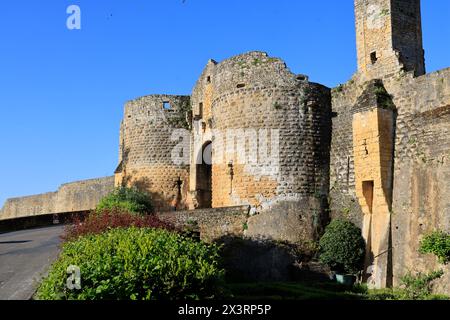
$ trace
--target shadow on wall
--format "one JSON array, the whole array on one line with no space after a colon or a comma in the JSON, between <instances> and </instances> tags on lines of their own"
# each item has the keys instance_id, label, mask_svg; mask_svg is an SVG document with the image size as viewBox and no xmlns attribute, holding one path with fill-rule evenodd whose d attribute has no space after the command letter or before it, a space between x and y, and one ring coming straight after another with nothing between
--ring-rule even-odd
<instances>
[{"instance_id":1,"label":"shadow on wall","mask_svg":"<svg viewBox=\"0 0 450 320\"><path fill-rule=\"evenodd\" d=\"M147 177L142 177L135 180L132 176L125 176L122 182L122 186L132 187L136 188L141 191L146 191L149 195L152 201L156 213L157 212L162 212L183 210L187 209L185 204L184 204L182 192L182 184L174 184L174 189L177 189L177 192L174 192L174 194L167 197L162 196L161 193L151 191L157 189L151 179Z\"/></svg>"},{"instance_id":2,"label":"shadow on wall","mask_svg":"<svg viewBox=\"0 0 450 320\"><path fill-rule=\"evenodd\" d=\"M269 239L257 240L233 236L225 236L214 241L218 244L222 246L222 254L224 261L224 266L226 273L227 281L234 282L265 281L324 281L329 280L329 270L318 264L312 261L313 256L313 252L301 252L297 246Z\"/></svg>"},{"instance_id":3,"label":"shadow on wall","mask_svg":"<svg viewBox=\"0 0 450 320\"><path fill-rule=\"evenodd\" d=\"M261 211L257 214L251 216L248 220L248 229L245 236L255 238L264 238L275 239L292 243L304 247L319 239L324 232L324 228L329 222L329 214L327 198L318 194L317 196L306 196L298 198L291 198L279 199L261 207Z\"/></svg>"}]
</instances>

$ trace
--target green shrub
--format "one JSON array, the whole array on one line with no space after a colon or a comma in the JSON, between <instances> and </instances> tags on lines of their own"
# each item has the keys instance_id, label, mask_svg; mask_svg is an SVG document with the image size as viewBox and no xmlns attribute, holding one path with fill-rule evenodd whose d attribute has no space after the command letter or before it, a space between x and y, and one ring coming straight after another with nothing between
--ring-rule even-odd
<instances>
[{"instance_id":1,"label":"green shrub","mask_svg":"<svg viewBox=\"0 0 450 320\"><path fill-rule=\"evenodd\" d=\"M219 247L194 241L177 234L162 230L133 227L114 229L102 234L85 236L75 241L65 243L59 258L52 266L48 276L42 282L36 295L36 299L51 300L67 299L72 300L151 300L202 299L217 296L221 291L220 286L224 273L219 264ZM66 288L67 274L67 268L72 265L80 267L81 273L81 290L72 291Z\"/></svg>"},{"instance_id":2,"label":"green shrub","mask_svg":"<svg viewBox=\"0 0 450 320\"><path fill-rule=\"evenodd\" d=\"M446 295L440 294L433 294L429 296L428 296L426 300L443 300L447 301L450 300L450 297Z\"/></svg>"},{"instance_id":3,"label":"green shrub","mask_svg":"<svg viewBox=\"0 0 450 320\"><path fill-rule=\"evenodd\" d=\"M427 290L421 293L419 292L422 290L415 291L410 288L408 289L395 288L375 289L369 290L365 296L367 300L450 300L450 297L446 296L447 295L432 294Z\"/></svg>"},{"instance_id":4,"label":"green shrub","mask_svg":"<svg viewBox=\"0 0 450 320\"><path fill-rule=\"evenodd\" d=\"M368 290L367 295L366 293L367 300L401 300L402 295L398 289L386 288L382 289L374 289Z\"/></svg>"},{"instance_id":5,"label":"green shrub","mask_svg":"<svg viewBox=\"0 0 450 320\"><path fill-rule=\"evenodd\" d=\"M97 211L101 212L105 210L110 210L117 209L133 213L140 214L148 214L153 212L153 208L151 198L147 193L139 191L137 188L133 188L119 187L109 194L103 198L100 202L97 207Z\"/></svg>"},{"instance_id":6,"label":"green shrub","mask_svg":"<svg viewBox=\"0 0 450 320\"><path fill-rule=\"evenodd\" d=\"M75 217L70 225L66 225L64 234L60 237L65 241L73 241L80 237L88 235L99 234L114 228L126 228L133 227L142 228L163 229L174 232L179 231L174 225L162 220L156 215L138 215L133 213L121 211L117 209L109 210L105 209L101 212L91 212L85 217Z\"/></svg>"},{"instance_id":7,"label":"green shrub","mask_svg":"<svg viewBox=\"0 0 450 320\"><path fill-rule=\"evenodd\" d=\"M327 265L333 270L338 272L353 273L353 274L363 269L365 253L365 242L361 234L361 230L351 222L337 219L331 222L327 227L324 234L320 240L319 245L319 258L321 262Z\"/></svg>"},{"instance_id":8,"label":"green shrub","mask_svg":"<svg viewBox=\"0 0 450 320\"><path fill-rule=\"evenodd\" d=\"M431 296L432 290L432 283L433 281L442 277L444 273L441 269L438 271L434 271L427 274L418 273L414 275L410 272L401 278L403 298L409 300L423 300L427 299Z\"/></svg>"},{"instance_id":9,"label":"green shrub","mask_svg":"<svg viewBox=\"0 0 450 320\"><path fill-rule=\"evenodd\" d=\"M450 261L450 234L443 231L436 231L424 237L420 243L420 253L425 254L430 253L436 255L441 263L446 264Z\"/></svg>"}]
</instances>

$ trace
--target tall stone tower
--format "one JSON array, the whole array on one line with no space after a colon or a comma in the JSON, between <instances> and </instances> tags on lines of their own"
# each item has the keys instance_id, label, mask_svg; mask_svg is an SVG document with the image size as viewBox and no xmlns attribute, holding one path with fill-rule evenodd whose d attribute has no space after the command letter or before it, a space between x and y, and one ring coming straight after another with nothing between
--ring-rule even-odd
<instances>
[{"instance_id":1,"label":"tall stone tower","mask_svg":"<svg viewBox=\"0 0 450 320\"><path fill-rule=\"evenodd\" d=\"M121 124L120 134L119 165L115 172L115 182L116 186L136 187L147 192L151 195L155 210L159 212L184 209L189 185L189 121L187 115L189 110L190 96L158 95L150 95L128 102L125 106L124 118Z\"/></svg>"},{"instance_id":2,"label":"tall stone tower","mask_svg":"<svg viewBox=\"0 0 450 320\"><path fill-rule=\"evenodd\" d=\"M357 42L358 70L361 76L367 80L387 77L400 71L413 72L416 77L425 74L424 52L422 42L421 13L420 0L355 0L355 9Z\"/></svg>"}]
</instances>

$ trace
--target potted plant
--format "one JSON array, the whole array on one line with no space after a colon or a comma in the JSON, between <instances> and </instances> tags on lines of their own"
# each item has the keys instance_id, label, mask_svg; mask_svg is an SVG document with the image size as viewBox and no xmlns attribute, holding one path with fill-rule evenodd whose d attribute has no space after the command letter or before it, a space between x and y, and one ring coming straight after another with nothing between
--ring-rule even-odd
<instances>
[{"instance_id":1,"label":"potted plant","mask_svg":"<svg viewBox=\"0 0 450 320\"><path fill-rule=\"evenodd\" d=\"M356 274L363 269L364 265L365 251L365 241L359 228L349 221L337 219L332 221L327 227L324 234L320 240L319 245L319 258L320 262L328 266L332 271L336 272L336 281L342 284L352 286L356 280Z\"/></svg>"}]
</instances>

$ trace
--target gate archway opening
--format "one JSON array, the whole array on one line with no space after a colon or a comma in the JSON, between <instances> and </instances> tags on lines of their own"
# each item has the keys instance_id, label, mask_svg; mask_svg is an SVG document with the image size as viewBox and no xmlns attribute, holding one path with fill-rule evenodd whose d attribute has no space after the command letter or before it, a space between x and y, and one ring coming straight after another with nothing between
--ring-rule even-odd
<instances>
[{"instance_id":1,"label":"gate archway opening","mask_svg":"<svg viewBox=\"0 0 450 320\"><path fill-rule=\"evenodd\" d=\"M198 163L196 166L196 187L198 206L199 209L212 208L212 142L208 140L202 147L200 160L201 158L201 164Z\"/></svg>"}]
</instances>

